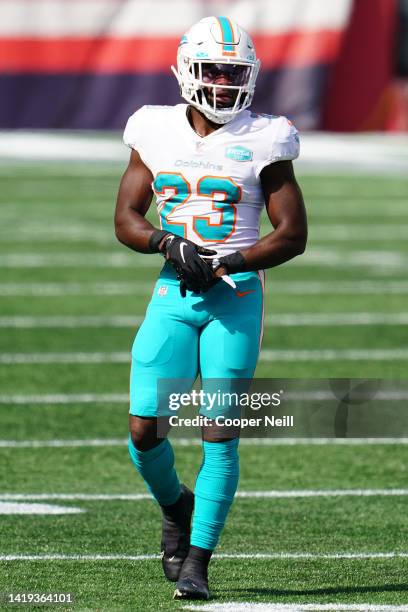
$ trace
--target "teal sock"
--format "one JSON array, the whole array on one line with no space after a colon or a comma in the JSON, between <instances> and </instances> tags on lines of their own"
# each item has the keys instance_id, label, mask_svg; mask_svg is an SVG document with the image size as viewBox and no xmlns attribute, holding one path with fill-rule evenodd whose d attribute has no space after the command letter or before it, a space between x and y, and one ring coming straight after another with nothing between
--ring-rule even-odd
<instances>
[{"instance_id":1,"label":"teal sock","mask_svg":"<svg viewBox=\"0 0 408 612\"><path fill-rule=\"evenodd\" d=\"M140 451L135 448L130 436L128 446L131 459L137 470L144 480L149 490L153 496L160 505L170 505L175 503L180 496L181 490L177 474L174 468L174 453L171 445L169 441L165 439L152 449L145 451Z\"/></svg>"},{"instance_id":2,"label":"teal sock","mask_svg":"<svg viewBox=\"0 0 408 612\"><path fill-rule=\"evenodd\" d=\"M211 550L215 548L224 525L237 488L239 477L239 459L238 450L239 438L224 442L203 442L203 461L196 481L195 492L195 505L192 528L191 545Z\"/></svg>"}]
</instances>

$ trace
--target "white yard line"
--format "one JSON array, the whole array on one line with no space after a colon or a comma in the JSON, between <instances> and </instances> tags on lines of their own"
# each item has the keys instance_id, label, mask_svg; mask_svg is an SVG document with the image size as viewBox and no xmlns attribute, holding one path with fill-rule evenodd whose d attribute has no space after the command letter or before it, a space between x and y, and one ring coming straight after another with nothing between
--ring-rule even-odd
<instances>
[{"instance_id":1,"label":"white yard line","mask_svg":"<svg viewBox=\"0 0 408 612\"><path fill-rule=\"evenodd\" d=\"M52 225L49 226L27 221L22 227L18 227L15 231L0 230L0 239L3 244L16 244L21 243L26 244L28 240L31 244L38 243L38 244L58 242L60 244L83 242L86 244L94 244L109 245L110 248L117 246L117 242L113 232L106 224L100 227L96 224L88 223L79 226L67 225L62 224L58 226ZM11 207L22 206L20 202L3 204L3 206ZM58 208L59 203L49 203L50 208ZM394 232L394 226L387 226L393 232ZM342 236L344 232L340 230ZM397 231L398 226L395 227Z\"/></svg>"},{"instance_id":2,"label":"white yard line","mask_svg":"<svg viewBox=\"0 0 408 612\"><path fill-rule=\"evenodd\" d=\"M404 559L408 558L408 552L362 552L348 553L344 552L336 553L278 553L256 553L252 554L230 553L215 553L213 558L222 559L270 560L366 560L371 559L383 560ZM93 554L60 554L20 554L0 555L0 561L52 561L56 560L77 561L141 561L153 559L159 559L161 555L153 554L134 555L122 554Z\"/></svg>"},{"instance_id":3,"label":"white yard line","mask_svg":"<svg viewBox=\"0 0 408 612\"><path fill-rule=\"evenodd\" d=\"M298 446L311 445L315 446L330 445L408 445L408 437L364 438L323 438L243 438L239 441L241 446ZM62 439L40 440L0 440L0 448L52 448L89 447L106 447L127 446L127 438L97 438L95 439ZM201 446L201 439L197 438L172 438L171 441L173 446L190 446L194 445Z\"/></svg>"},{"instance_id":4,"label":"white yard line","mask_svg":"<svg viewBox=\"0 0 408 612\"><path fill-rule=\"evenodd\" d=\"M65 404L88 403L104 403L119 404L130 401L128 393L108 393L104 394L92 393L85 393L57 394L0 394L0 404L18 405L39 404ZM338 401L337 396L330 390L322 389L320 390L308 390L286 391L284 397L285 401L319 402ZM373 391L373 393L368 396L363 390L359 396L358 390L353 391L353 395L354 399L360 399L366 401L403 401L408 399L408 389L384 390Z\"/></svg>"},{"instance_id":5,"label":"white yard line","mask_svg":"<svg viewBox=\"0 0 408 612\"><path fill-rule=\"evenodd\" d=\"M287 362L312 361L392 361L399 360L404 361L408 359L408 349L334 349L312 350L277 350L263 349L260 354L260 361ZM130 353L126 352L100 352L92 353L73 353L0 353L0 364L6 365L33 364L87 364L110 363L129 363L131 358Z\"/></svg>"},{"instance_id":6,"label":"white yard line","mask_svg":"<svg viewBox=\"0 0 408 612\"><path fill-rule=\"evenodd\" d=\"M122 403L127 403L129 400L129 395L125 393L123 394L119 394L75 393L70 394L55 394L33 395L0 395L0 404L14 404L18 405L37 404L62 404L85 403L111 403L115 404Z\"/></svg>"},{"instance_id":7,"label":"white yard line","mask_svg":"<svg viewBox=\"0 0 408 612\"><path fill-rule=\"evenodd\" d=\"M326 490L312 489L310 490L295 490L281 491L277 490L267 491L238 491L236 496L242 498L253 498L266 499L273 498L277 499L286 498L299 498L332 497L371 497L394 496L408 496L408 489L340 489ZM0 499L3 497L0 494Z\"/></svg>"},{"instance_id":8,"label":"white yard line","mask_svg":"<svg viewBox=\"0 0 408 612\"><path fill-rule=\"evenodd\" d=\"M105 251L101 254L93 252L49 253L6 253L0 254L0 267L7 268L61 268L65 267L86 268L154 268L159 270L163 262L160 258L154 255L145 255L123 251ZM320 265L324 267L341 268L369 268L375 271L406 270L408 263L408 255L397 250L382 249L372 250L350 250L319 247L309 247L302 258L297 258L288 265L292 267L300 268Z\"/></svg>"},{"instance_id":9,"label":"white yard line","mask_svg":"<svg viewBox=\"0 0 408 612\"><path fill-rule=\"evenodd\" d=\"M154 283L142 282L138 281L126 282L107 281L96 283L77 282L43 283L0 283L0 296L6 297L11 296L55 297L66 296L98 296L121 295L136 295L140 293L147 294L153 293ZM406 292L404 288L403 293L408 292L408 284L407 282ZM381 282L382 292L384 291L384 286Z\"/></svg>"},{"instance_id":10,"label":"white yard line","mask_svg":"<svg viewBox=\"0 0 408 612\"><path fill-rule=\"evenodd\" d=\"M358 223L368 215L379 215L387 222L391 219L405 219L408 215L408 211L406 206L407 194L400 193L394 196L389 194L367 195L360 193L358 198L353 197L356 195L345 192L342 198L343 202L347 201L347 208L342 208L340 215L345 220L350 220L351 223ZM340 193L327 193L327 195L320 193L309 194L309 199L312 198L317 202L323 202L319 209L313 209L313 215L315 219L323 222L334 218L338 221L340 201L339 198ZM367 203L368 200L379 202L391 198L395 199L393 207L385 211L384 207L380 205L372 211ZM362 209L363 204L364 210Z\"/></svg>"},{"instance_id":11,"label":"white yard line","mask_svg":"<svg viewBox=\"0 0 408 612\"><path fill-rule=\"evenodd\" d=\"M291 314L277 313L265 317L265 324L271 326L289 326L339 326L350 325L354 326L367 325L408 325L408 312L383 313L363 312L348 312L344 313L295 313Z\"/></svg>"},{"instance_id":12,"label":"white yard line","mask_svg":"<svg viewBox=\"0 0 408 612\"><path fill-rule=\"evenodd\" d=\"M363 603L355 604L333 603L325 604L311 603L307 604L297 603L293 604L279 603L226 602L224 603L209 603L187 604L182 607L186 610L193 610L205 612L314 612L407 612L408 606L404 605L382 604L369 604Z\"/></svg>"},{"instance_id":13,"label":"white yard line","mask_svg":"<svg viewBox=\"0 0 408 612\"><path fill-rule=\"evenodd\" d=\"M371 361L394 360L408 360L408 349L353 349L301 350L296 351L270 350L266 349L261 352L260 359L264 361L325 361L342 360L346 361L363 360ZM56 353L52 352L48 353L0 353L0 364L7 365L42 364L87 364L110 363L131 363L131 352L100 352Z\"/></svg>"},{"instance_id":14,"label":"white yard line","mask_svg":"<svg viewBox=\"0 0 408 612\"><path fill-rule=\"evenodd\" d=\"M342 326L347 325L354 326L377 325L403 326L408 325L408 312L379 313L367 312L323 313L301 313L292 314L278 313L265 317L265 325L277 327L330 326ZM97 328L134 327L143 321L143 315L88 315L66 316L26 316L6 316L0 317L0 328L73 328L80 327Z\"/></svg>"},{"instance_id":15,"label":"white yard line","mask_svg":"<svg viewBox=\"0 0 408 612\"><path fill-rule=\"evenodd\" d=\"M321 437L317 438L313 437L309 438L283 438L242 438L239 445L281 446L287 446L310 445L316 446L333 445L347 446L362 445L381 445L408 444L408 437L381 437L375 438L371 437L363 438L359 437L351 438L347 438ZM189 439L173 439L172 444L188 445Z\"/></svg>"},{"instance_id":16,"label":"white yard line","mask_svg":"<svg viewBox=\"0 0 408 612\"><path fill-rule=\"evenodd\" d=\"M84 316L26 316L0 317L0 328L68 328L87 327L91 328L122 327L134 327L142 322L143 316L114 315L112 316L86 315Z\"/></svg>"},{"instance_id":17,"label":"white yard line","mask_svg":"<svg viewBox=\"0 0 408 612\"><path fill-rule=\"evenodd\" d=\"M405 254L395 250L343 250L321 247L323 248L309 248L303 257L294 259L289 265L299 267L315 267L319 265L324 267L345 268L370 268L378 273L379 270L388 271L393 269L397 270L406 268L408 264L408 258Z\"/></svg>"},{"instance_id":18,"label":"white yard line","mask_svg":"<svg viewBox=\"0 0 408 612\"><path fill-rule=\"evenodd\" d=\"M273 295L318 295L322 294L343 295L376 295L403 294L408 293L408 282L404 281L359 280L353 281L286 281L276 282L271 280L267 285L267 292ZM1 293L1 284L0 286L0 295Z\"/></svg>"},{"instance_id":19,"label":"white yard line","mask_svg":"<svg viewBox=\"0 0 408 612\"><path fill-rule=\"evenodd\" d=\"M290 362L307 361L359 361L363 360L368 361L404 361L408 359L408 349L376 349L334 349L312 350L275 350L265 349L260 352L260 361Z\"/></svg>"},{"instance_id":20,"label":"white yard line","mask_svg":"<svg viewBox=\"0 0 408 612\"><path fill-rule=\"evenodd\" d=\"M104 403L119 404L130 401L128 393L108 393L104 394L92 393L85 393L57 394L0 394L0 404L20 405L35 404L62 404L85 403ZM303 390L285 391L284 400L289 401L318 402L338 401L338 397L331 390L322 389L320 390ZM381 389L369 395L363 391L359 394L358 390L353 391L353 395L354 399L360 399L366 401L403 401L408 399L408 389L397 389L381 390Z\"/></svg>"},{"instance_id":21,"label":"white yard line","mask_svg":"<svg viewBox=\"0 0 408 612\"><path fill-rule=\"evenodd\" d=\"M70 439L32 440L0 440L0 448L59 448L82 447L106 447L127 446L127 439L123 438L107 439L109 438L101 438L99 439Z\"/></svg>"},{"instance_id":22,"label":"white yard line","mask_svg":"<svg viewBox=\"0 0 408 612\"><path fill-rule=\"evenodd\" d=\"M71 296L97 296L151 294L154 287L154 282L135 281L129 282L110 281L93 283L82 282L38 283L0 283L0 297L16 296L49 297ZM266 293L273 295L371 295L408 294L408 281L362 281L341 281L337 282L329 281L282 281L278 282L274 281L267 283Z\"/></svg>"},{"instance_id":23,"label":"white yard line","mask_svg":"<svg viewBox=\"0 0 408 612\"><path fill-rule=\"evenodd\" d=\"M243 491L238 491L235 497L246 499L255 499L320 498L343 497L381 497L408 496L408 489L397 489L336 489L330 490L318 489L296 490ZM39 493L37 494L12 494L0 493L0 502L16 501L126 501L132 501L151 500L151 495L147 493L131 494L84 494L80 493L68 494Z\"/></svg>"},{"instance_id":24,"label":"white yard line","mask_svg":"<svg viewBox=\"0 0 408 612\"><path fill-rule=\"evenodd\" d=\"M130 363L131 357L130 352L118 352L106 353L101 352L97 353L0 353L0 364L49 364L53 363L66 364L81 363L85 364L102 363Z\"/></svg>"},{"instance_id":25,"label":"white yard line","mask_svg":"<svg viewBox=\"0 0 408 612\"><path fill-rule=\"evenodd\" d=\"M83 242L109 245L110 249L117 244L113 233L110 228L100 227L87 223L80 225L63 225L57 226L53 225L47 226L28 222L14 231L0 230L0 238L3 243L15 244L20 242L25 244L29 239L30 243L47 243L51 242L68 243ZM339 242L371 242L403 240L408 239L408 227L404 225L398 225L394 223L387 223L383 225L359 223L337 224L314 223L310 229L310 241L314 244L318 241L334 243ZM267 232L271 225L267 222L260 227L262 232ZM59 206L55 203L49 206Z\"/></svg>"},{"instance_id":26,"label":"white yard line","mask_svg":"<svg viewBox=\"0 0 408 612\"><path fill-rule=\"evenodd\" d=\"M12 503L8 501L0 501L0 515L25 515L29 514L47 515L76 514L84 512L84 510L80 508L47 504L17 503Z\"/></svg>"},{"instance_id":27,"label":"white yard line","mask_svg":"<svg viewBox=\"0 0 408 612\"><path fill-rule=\"evenodd\" d=\"M344 224L335 224L313 223L310 228L310 240L312 244L313 241L346 242L353 242L358 241L358 243L369 241L373 241L378 242L384 240L404 240L408 239L408 226L385 223L384 225L362 223ZM408 188L407 190L407 198L408 196Z\"/></svg>"},{"instance_id":28,"label":"white yard line","mask_svg":"<svg viewBox=\"0 0 408 612\"><path fill-rule=\"evenodd\" d=\"M104 252L100 254L86 251L86 252L42 254L34 253L14 253L0 254L0 268L62 268L67 267L84 268L138 268L142 267L154 268L158 270L163 266L163 260L156 256L135 254L124 252Z\"/></svg>"}]
</instances>

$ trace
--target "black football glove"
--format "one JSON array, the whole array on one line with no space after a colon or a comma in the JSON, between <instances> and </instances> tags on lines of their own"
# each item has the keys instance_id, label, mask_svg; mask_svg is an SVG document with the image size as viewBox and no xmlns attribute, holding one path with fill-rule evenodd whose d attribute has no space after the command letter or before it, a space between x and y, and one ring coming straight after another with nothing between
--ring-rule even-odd
<instances>
[{"instance_id":1,"label":"black football glove","mask_svg":"<svg viewBox=\"0 0 408 612\"><path fill-rule=\"evenodd\" d=\"M221 267L225 267L227 274L231 274L239 272L245 271L246 267L246 262L241 252L237 251L229 255L224 256L219 258L215 258L211 260L206 260L211 267L214 272Z\"/></svg>"},{"instance_id":2,"label":"black football glove","mask_svg":"<svg viewBox=\"0 0 408 612\"><path fill-rule=\"evenodd\" d=\"M159 230L156 230L152 235L149 242L150 249L153 253L160 251L166 259L174 268L180 281L180 292L184 298L187 290L197 293L201 293L207 291L214 283L214 275L210 266L203 260L201 256L207 256L216 255L215 251L199 246L187 239L182 238L174 234Z\"/></svg>"}]
</instances>

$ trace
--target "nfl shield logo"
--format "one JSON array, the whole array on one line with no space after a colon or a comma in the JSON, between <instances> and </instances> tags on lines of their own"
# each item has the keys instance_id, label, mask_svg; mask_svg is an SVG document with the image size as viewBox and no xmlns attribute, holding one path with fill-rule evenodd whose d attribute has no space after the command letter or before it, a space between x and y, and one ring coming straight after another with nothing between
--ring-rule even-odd
<instances>
[{"instance_id":1,"label":"nfl shield logo","mask_svg":"<svg viewBox=\"0 0 408 612\"><path fill-rule=\"evenodd\" d=\"M157 292L159 297L162 297L166 295L168 290L168 287L164 285L158 288L158 292Z\"/></svg>"}]
</instances>

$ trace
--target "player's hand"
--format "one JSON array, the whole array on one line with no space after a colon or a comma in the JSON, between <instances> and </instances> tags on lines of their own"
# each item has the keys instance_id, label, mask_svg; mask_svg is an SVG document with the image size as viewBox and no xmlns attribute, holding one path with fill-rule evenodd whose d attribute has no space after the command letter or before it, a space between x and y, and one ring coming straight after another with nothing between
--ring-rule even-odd
<instances>
[{"instance_id":1,"label":"player's hand","mask_svg":"<svg viewBox=\"0 0 408 612\"><path fill-rule=\"evenodd\" d=\"M187 289L196 293L201 293L206 291L214 284L215 278L211 267L201 258L217 254L216 252L197 245L191 241L172 234L170 234L164 238L160 249L166 259L175 269L180 280L180 288L181 294L184 298Z\"/></svg>"},{"instance_id":2,"label":"player's hand","mask_svg":"<svg viewBox=\"0 0 408 612\"><path fill-rule=\"evenodd\" d=\"M237 251L229 255L223 256L219 258L209 259L206 260L211 267L216 277L222 277L222 276L244 271L246 268L246 261L243 256L242 253Z\"/></svg>"}]
</instances>

